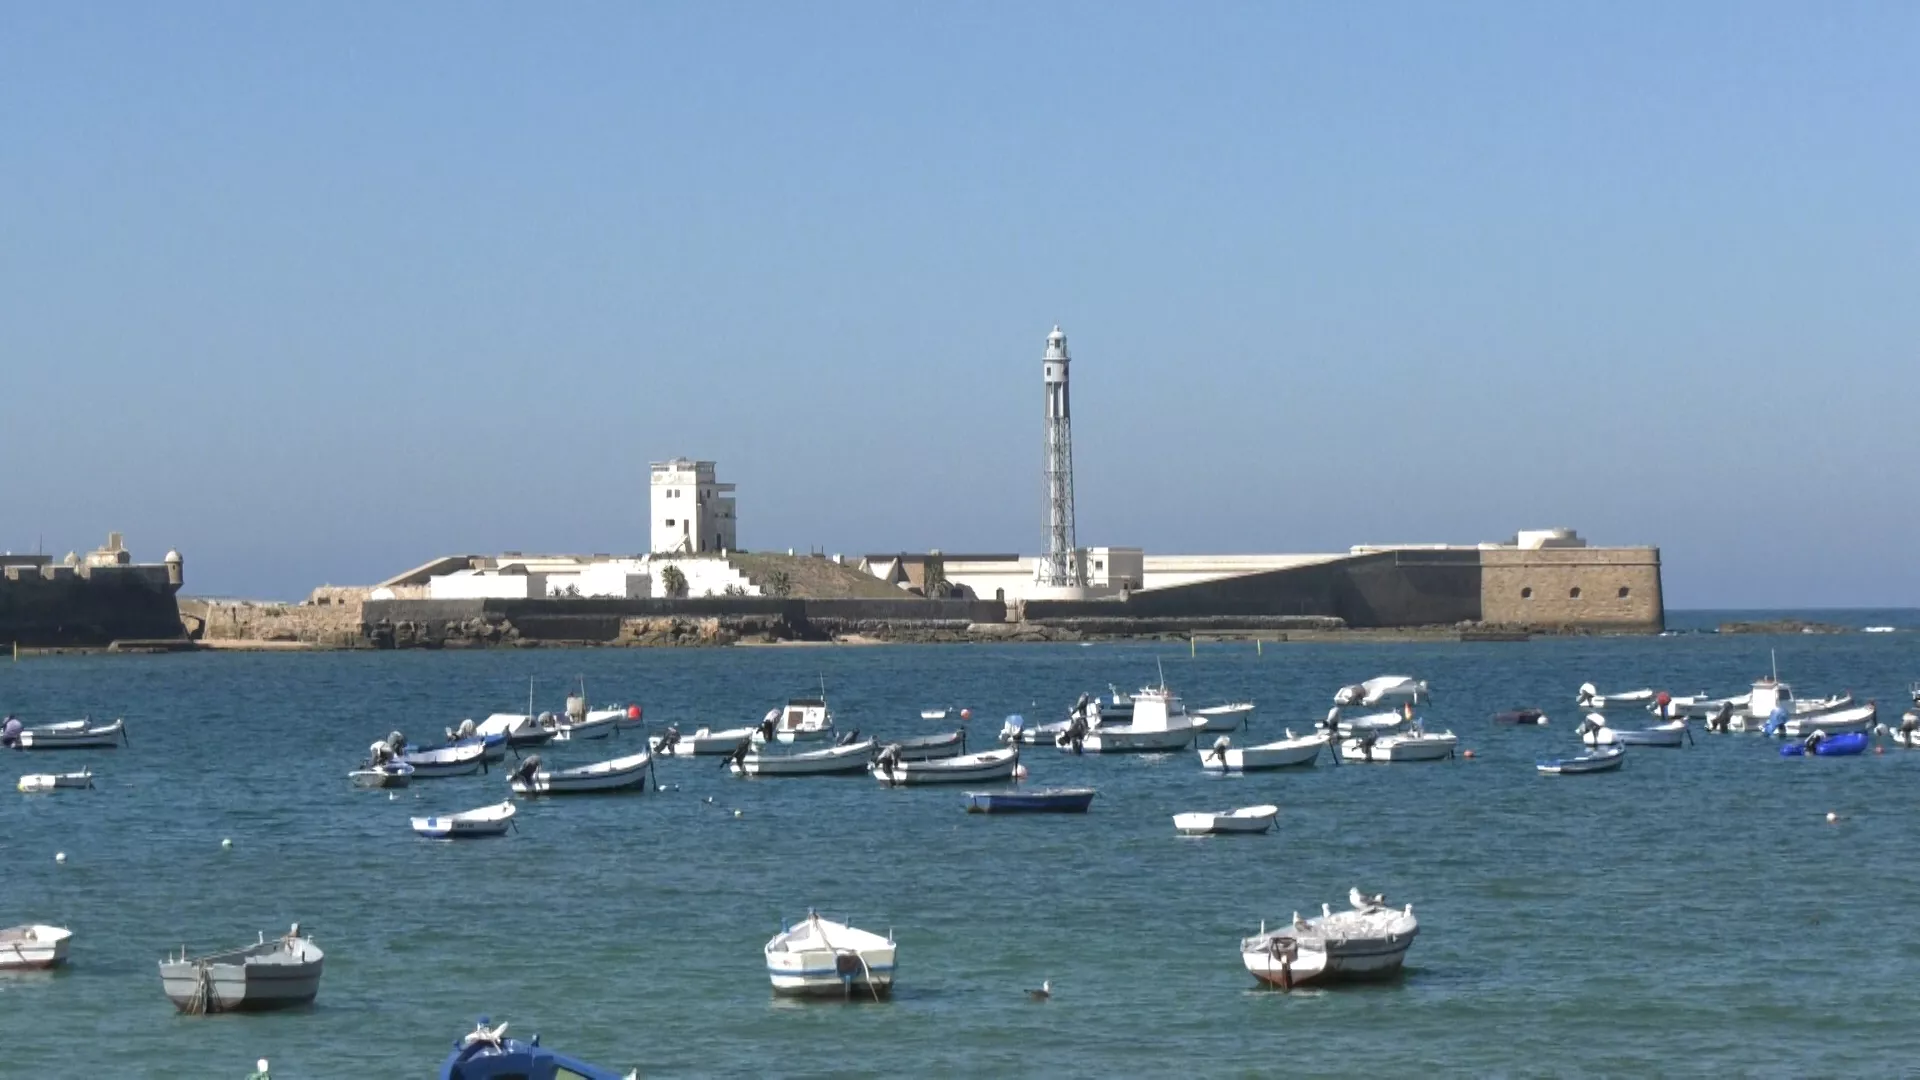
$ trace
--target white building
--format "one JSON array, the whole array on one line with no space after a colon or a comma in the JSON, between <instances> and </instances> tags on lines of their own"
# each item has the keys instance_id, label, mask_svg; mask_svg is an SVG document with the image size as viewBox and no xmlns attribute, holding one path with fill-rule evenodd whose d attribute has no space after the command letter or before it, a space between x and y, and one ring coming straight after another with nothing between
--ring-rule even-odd
<instances>
[{"instance_id":1,"label":"white building","mask_svg":"<svg viewBox=\"0 0 1920 1080\"><path fill-rule=\"evenodd\" d=\"M735 499L725 494L734 491L736 486L715 481L715 462L676 458L670 461L651 464L651 552L694 554L737 550Z\"/></svg>"}]
</instances>

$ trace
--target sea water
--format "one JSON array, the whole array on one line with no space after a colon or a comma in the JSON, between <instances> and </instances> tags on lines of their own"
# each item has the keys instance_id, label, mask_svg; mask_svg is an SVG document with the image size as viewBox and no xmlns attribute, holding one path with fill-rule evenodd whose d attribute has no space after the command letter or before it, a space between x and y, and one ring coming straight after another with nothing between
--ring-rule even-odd
<instances>
[{"instance_id":1,"label":"sea water","mask_svg":"<svg viewBox=\"0 0 1920 1080\"><path fill-rule=\"evenodd\" d=\"M16 774L93 768L98 790L0 798L0 925L50 921L75 931L69 970L0 978L0 1074L241 1078L264 1055L277 1077L425 1077L482 1014L587 1060L647 1075L1039 1076L1477 1073L1481 1075L1894 1075L1912 1064L1911 975L1920 956L1919 752L1783 761L1772 739L1699 733L1690 749L1632 748L1621 772L1577 778L1536 775L1535 759L1577 752L1575 688L1740 692L1775 663L1803 696L1851 689L1895 724L1920 669L1920 635L1709 636L1432 645L1188 643L49 657L0 666L0 707L33 722L125 716L131 745L111 751L0 754ZM463 718L535 706L556 711L582 683L593 704L639 702L650 727L751 724L788 697L826 693L841 729L883 736L930 732L921 708L968 706L970 747L987 748L1008 713L1054 721L1081 692L1156 682L1160 673L1195 708L1249 697L1260 705L1245 742L1308 730L1340 685L1387 673L1429 680L1428 727L1454 730L1473 757L1426 765L1333 765L1231 778L1206 776L1193 754L1079 757L1046 747L1023 752L1034 785L1090 785L1100 792L1087 816L970 816L952 787L883 788L868 777L737 780L714 757L660 761L661 793L523 801L515 835L450 845L415 838L408 817L483 807L507 795L505 769L388 792L353 790L345 775L389 729L429 742ZM1353 885L1414 906L1422 927L1401 981L1285 994L1256 988L1236 944L1261 926L1342 903ZM161 994L155 961L171 949L212 950L283 932L295 920L327 951L325 979L312 1009L261 1015L180 1016ZM760 950L768 937L810 909L899 940L898 990L888 1004L790 1004L771 997ZM1172 814L1269 802L1282 810L1267 836L1180 838ZM634 734L538 750L554 765L587 763L637 748ZM1519 705L1545 708L1547 728L1495 728L1489 715ZM1023 991L1048 978L1054 999L1036 1004Z\"/></svg>"}]
</instances>

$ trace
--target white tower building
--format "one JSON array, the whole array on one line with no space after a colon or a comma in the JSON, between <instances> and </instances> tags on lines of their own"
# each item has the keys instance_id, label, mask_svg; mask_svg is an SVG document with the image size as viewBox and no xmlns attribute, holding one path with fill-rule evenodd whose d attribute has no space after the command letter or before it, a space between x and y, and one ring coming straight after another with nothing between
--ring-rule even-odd
<instances>
[{"instance_id":1,"label":"white tower building","mask_svg":"<svg viewBox=\"0 0 1920 1080\"><path fill-rule=\"evenodd\" d=\"M1087 577L1076 544L1070 417L1069 371L1070 359L1064 334L1057 325L1048 337L1043 362L1043 380L1046 400L1045 465L1048 507L1048 544L1036 567L1035 583L1043 589L1084 591Z\"/></svg>"},{"instance_id":2,"label":"white tower building","mask_svg":"<svg viewBox=\"0 0 1920 1080\"><path fill-rule=\"evenodd\" d=\"M693 554L737 550L735 499L729 495L736 485L716 482L715 462L676 458L669 461L651 463L651 552Z\"/></svg>"}]
</instances>

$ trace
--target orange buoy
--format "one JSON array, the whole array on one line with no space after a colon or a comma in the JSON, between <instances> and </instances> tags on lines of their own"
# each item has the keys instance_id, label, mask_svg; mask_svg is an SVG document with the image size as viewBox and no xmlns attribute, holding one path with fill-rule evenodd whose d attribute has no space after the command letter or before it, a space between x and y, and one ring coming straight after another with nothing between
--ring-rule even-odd
<instances>
[{"instance_id":1,"label":"orange buoy","mask_svg":"<svg viewBox=\"0 0 1920 1080\"><path fill-rule=\"evenodd\" d=\"M1463 757L1470 760L1474 758L1474 751L1470 749L1463 751Z\"/></svg>"},{"instance_id":2,"label":"orange buoy","mask_svg":"<svg viewBox=\"0 0 1920 1080\"><path fill-rule=\"evenodd\" d=\"M634 720L639 720L642 716L642 708L636 704L630 704L627 713L628 718Z\"/></svg>"}]
</instances>

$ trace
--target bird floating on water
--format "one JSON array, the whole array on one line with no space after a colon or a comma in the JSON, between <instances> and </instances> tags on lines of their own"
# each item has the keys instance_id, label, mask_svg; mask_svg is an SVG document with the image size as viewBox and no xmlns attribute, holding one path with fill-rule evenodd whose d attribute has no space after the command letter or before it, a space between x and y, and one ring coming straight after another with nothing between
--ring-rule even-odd
<instances>
[{"instance_id":1,"label":"bird floating on water","mask_svg":"<svg viewBox=\"0 0 1920 1080\"><path fill-rule=\"evenodd\" d=\"M1052 997L1050 980L1043 980L1042 986L1037 989L1028 989L1026 992L1030 1000L1037 1001L1047 1001Z\"/></svg>"}]
</instances>

